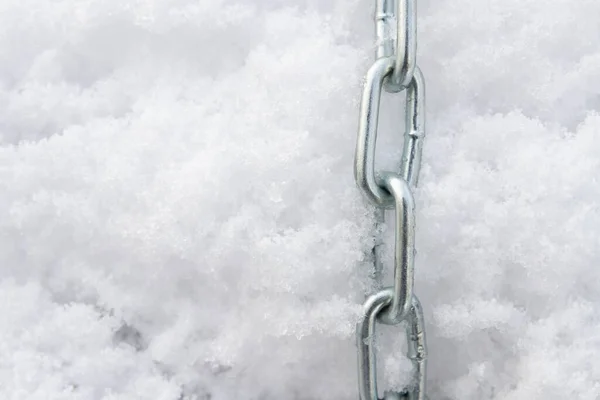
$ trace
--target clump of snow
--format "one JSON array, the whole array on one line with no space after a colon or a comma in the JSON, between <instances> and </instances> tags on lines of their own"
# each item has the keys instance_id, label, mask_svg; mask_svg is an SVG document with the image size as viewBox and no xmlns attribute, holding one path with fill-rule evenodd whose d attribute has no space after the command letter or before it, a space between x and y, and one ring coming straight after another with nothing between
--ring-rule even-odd
<instances>
[{"instance_id":1,"label":"clump of snow","mask_svg":"<svg viewBox=\"0 0 600 400\"><path fill-rule=\"evenodd\" d=\"M369 267L373 214L353 185L352 165L362 79L373 58L372 1L249 1L62 1L7 0L0 4L0 345L0 399L182 399L353 399L357 397L354 326L363 296L373 290ZM595 177L600 169L600 46L599 3L595 1L489 0L419 1L419 63L427 78L427 136L418 198L416 290L424 306L429 344L429 386L431 399L596 399L600 392L600 312L599 183ZM403 357L403 329L384 327L381 345L381 388L402 387L410 375L410 363ZM382 107L380 165L393 166L399 155L401 96L387 96Z\"/></svg>"}]
</instances>

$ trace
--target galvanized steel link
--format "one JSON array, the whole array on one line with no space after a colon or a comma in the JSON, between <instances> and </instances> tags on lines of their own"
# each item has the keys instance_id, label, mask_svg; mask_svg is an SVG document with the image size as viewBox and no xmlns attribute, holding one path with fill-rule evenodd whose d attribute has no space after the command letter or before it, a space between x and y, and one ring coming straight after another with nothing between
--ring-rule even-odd
<instances>
[{"instance_id":1,"label":"galvanized steel link","mask_svg":"<svg viewBox=\"0 0 600 400\"><path fill-rule=\"evenodd\" d=\"M381 179L382 186L391 194L395 201L395 231L394 266L394 294L390 303L379 315L379 321L385 324L394 325L403 321L406 317L410 308L413 291L414 262L415 250L415 208L413 196L407 182L395 173L385 172Z\"/></svg>"},{"instance_id":2,"label":"galvanized steel link","mask_svg":"<svg viewBox=\"0 0 600 400\"><path fill-rule=\"evenodd\" d=\"M378 185L375 170L375 153L377 138L381 94L384 78L392 72L394 63L393 58L380 58L372 65L367 74L361 103L358 136L355 157L354 174L358 186L372 203L378 207L385 208L393 208L394 202L390 194ZM424 78L418 66L411 82L406 91L406 95L404 147L401 168L401 174L410 185L416 186L421 163L422 145L425 133L424 105L425 97Z\"/></svg>"},{"instance_id":3,"label":"galvanized steel link","mask_svg":"<svg viewBox=\"0 0 600 400\"><path fill-rule=\"evenodd\" d=\"M387 91L395 93L401 91L409 85L412 80L414 71L416 67L416 53L417 43L416 36L417 32L416 25L416 0L377 0L375 13L377 44L376 59L393 56L395 61L394 69L385 86Z\"/></svg>"},{"instance_id":4,"label":"galvanized steel link","mask_svg":"<svg viewBox=\"0 0 600 400\"><path fill-rule=\"evenodd\" d=\"M386 288L370 296L363 305L363 316L357 326L356 336L358 352L359 368L359 395L361 400L379 400L378 394L376 366L375 338L376 334L376 321L380 312L391 302L394 295L392 288ZM421 305L417 297L413 296L411 300L411 306L406 319L407 323L406 332L408 355L414 366L413 379L409 388L401 392L386 392L384 400L398 399L425 400L426 368L427 355L423 313Z\"/></svg>"}]
</instances>

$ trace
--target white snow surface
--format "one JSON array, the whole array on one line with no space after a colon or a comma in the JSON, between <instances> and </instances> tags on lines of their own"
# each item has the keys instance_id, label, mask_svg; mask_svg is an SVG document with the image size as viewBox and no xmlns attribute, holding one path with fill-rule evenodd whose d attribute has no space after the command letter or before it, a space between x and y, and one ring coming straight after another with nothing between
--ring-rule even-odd
<instances>
[{"instance_id":1,"label":"white snow surface","mask_svg":"<svg viewBox=\"0 0 600 400\"><path fill-rule=\"evenodd\" d=\"M368 254L372 245L373 212L355 187L352 170L362 80L373 59L373 1L361 0L55 0L2 0L0 6L0 398L4 400L96 400L357 399L355 327L363 297L374 290ZM596 0L419 0L419 62L427 81L427 137L417 202L416 291L424 307L429 345L429 395L432 400L599 399L600 395L600 114L600 2ZM410 378L410 363L404 356L402 327L382 327L380 388L401 388ZM400 156L404 96L385 95L382 111L378 168L393 168ZM386 228L386 271L391 270L391 227Z\"/></svg>"}]
</instances>

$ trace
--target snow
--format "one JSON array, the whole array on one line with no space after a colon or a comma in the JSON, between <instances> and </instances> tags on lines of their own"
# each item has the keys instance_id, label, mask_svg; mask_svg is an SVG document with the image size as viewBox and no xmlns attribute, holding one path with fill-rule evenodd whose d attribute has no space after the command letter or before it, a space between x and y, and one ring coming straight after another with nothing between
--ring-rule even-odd
<instances>
[{"instance_id":1,"label":"snow","mask_svg":"<svg viewBox=\"0 0 600 400\"><path fill-rule=\"evenodd\" d=\"M372 1L362 0L230 0L60 1L4 0L0 5L0 398L10 400L357 399L354 327L364 296L373 291L367 254L372 245L373 214L354 185L352 171L361 83L373 56ZM429 395L431 399L597 399L600 394L600 268L600 182L600 96L600 2L555 0L420 0L418 61L427 81L427 136L418 192L416 289L425 310L429 349ZM404 356L402 327L382 327L380 387L401 387L410 376L410 364ZM399 158L402 96L386 96L382 106L379 166L391 168ZM386 248L386 269L390 269L390 246Z\"/></svg>"}]
</instances>

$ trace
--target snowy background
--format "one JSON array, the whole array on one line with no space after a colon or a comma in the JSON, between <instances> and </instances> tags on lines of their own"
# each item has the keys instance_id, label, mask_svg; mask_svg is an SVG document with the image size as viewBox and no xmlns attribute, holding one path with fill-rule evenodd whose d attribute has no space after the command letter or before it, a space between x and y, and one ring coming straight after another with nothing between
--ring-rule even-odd
<instances>
[{"instance_id":1,"label":"snowy background","mask_svg":"<svg viewBox=\"0 0 600 400\"><path fill-rule=\"evenodd\" d=\"M373 217L354 185L352 170L361 82L373 58L373 1L361 0L56 0L0 0L0 398L8 400L102 400L357 399L354 325L364 296L373 290L367 258ZM432 400L598 399L600 395L600 119L600 4L599 0L419 0L419 63L427 79L427 136L418 198L416 288L425 309L429 347L429 395ZM403 96L385 96L381 123L380 166L393 166L399 158ZM381 351L381 388L401 387L410 377L410 364L403 356L401 328L380 329L393 342Z\"/></svg>"}]
</instances>

